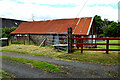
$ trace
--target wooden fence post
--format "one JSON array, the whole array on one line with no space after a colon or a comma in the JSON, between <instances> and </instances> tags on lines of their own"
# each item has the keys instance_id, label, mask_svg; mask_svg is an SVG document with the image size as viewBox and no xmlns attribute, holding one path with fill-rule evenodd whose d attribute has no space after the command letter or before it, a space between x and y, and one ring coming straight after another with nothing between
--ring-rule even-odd
<instances>
[{"instance_id":1,"label":"wooden fence post","mask_svg":"<svg viewBox=\"0 0 120 80\"><path fill-rule=\"evenodd\" d=\"M30 34L28 34L28 41L30 45Z\"/></svg>"},{"instance_id":2,"label":"wooden fence post","mask_svg":"<svg viewBox=\"0 0 120 80\"><path fill-rule=\"evenodd\" d=\"M72 53L72 49L71 51L72 47L72 27L68 27L68 53Z\"/></svg>"},{"instance_id":3,"label":"wooden fence post","mask_svg":"<svg viewBox=\"0 0 120 80\"><path fill-rule=\"evenodd\" d=\"M81 39L81 44L82 42L81 49L81 53L83 53L83 39ZM80 37L83 38L83 37L84 36Z\"/></svg>"},{"instance_id":4,"label":"wooden fence post","mask_svg":"<svg viewBox=\"0 0 120 80\"><path fill-rule=\"evenodd\" d=\"M24 46L25 44L25 35L23 35L24 37Z\"/></svg>"},{"instance_id":5,"label":"wooden fence post","mask_svg":"<svg viewBox=\"0 0 120 80\"><path fill-rule=\"evenodd\" d=\"M109 46L109 39L107 39L106 43L107 43L106 48L106 50L107 48L106 53L109 54L109 50L108 52ZM108 37L107 36L107 38L108 38Z\"/></svg>"},{"instance_id":6,"label":"wooden fence post","mask_svg":"<svg viewBox=\"0 0 120 80\"><path fill-rule=\"evenodd\" d=\"M12 43L12 37L13 37L11 33L11 45Z\"/></svg>"}]
</instances>

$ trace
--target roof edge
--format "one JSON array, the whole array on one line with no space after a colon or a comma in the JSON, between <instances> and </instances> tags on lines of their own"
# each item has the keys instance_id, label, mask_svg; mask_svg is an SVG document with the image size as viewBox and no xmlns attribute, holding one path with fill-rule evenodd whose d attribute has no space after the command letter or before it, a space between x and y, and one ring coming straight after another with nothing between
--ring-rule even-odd
<instances>
[{"instance_id":1,"label":"roof edge","mask_svg":"<svg viewBox=\"0 0 120 80\"><path fill-rule=\"evenodd\" d=\"M92 19L90 23L89 28L87 34L88 36L92 25L92 24L94 17L92 17Z\"/></svg>"},{"instance_id":2,"label":"roof edge","mask_svg":"<svg viewBox=\"0 0 120 80\"><path fill-rule=\"evenodd\" d=\"M19 21L28 22L30 22L25 20L19 19L17 19L13 18L15 19L12 18L0 17L2 19L6 19Z\"/></svg>"}]
</instances>

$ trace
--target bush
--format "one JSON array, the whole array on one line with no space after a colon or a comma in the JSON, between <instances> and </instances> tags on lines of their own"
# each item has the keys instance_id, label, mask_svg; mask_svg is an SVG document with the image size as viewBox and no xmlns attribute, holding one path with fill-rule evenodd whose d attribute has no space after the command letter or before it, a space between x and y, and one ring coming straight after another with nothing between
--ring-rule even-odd
<instances>
[{"instance_id":1,"label":"bush","mask_svg":"<svg viewBox=\"0 0 120 80\"><path fill-rule=\"evenodd\" d=\"M12 44L24 44L24 42L16 41L12 41Z\"/></svg>"},{"instance_id":2,"label":"bush","mask_svg":"<svg viewBox=\"0 0 120 80\"><path fill-rule=\"evenodd\" d=\"M100 34L100 37L105 37L105 35L104 34Z\"/></svg>"},{"instance_id":3,"label":"bush","mask_svg":"<svg viewBox=\"0 0 120 80\"><path fill-rule=\"evenodd\" d=\"M16 29L16 27L12 27L10 28L4 27L6 28L2 28L2 38L6 38L4 37L10 38L10 33Z\"/></svg>"},{"instance_id":4,"label":"bush","mask_svg":"<svg viewBox=\"0 0 120 80\"><path fill-rule=\"evenodd\" d=\"M104 34L106 37L119 37L120 35L120 27L116 22L112 22L108 27L105 27L103 28Z\"/></svg>"}]
</instances>

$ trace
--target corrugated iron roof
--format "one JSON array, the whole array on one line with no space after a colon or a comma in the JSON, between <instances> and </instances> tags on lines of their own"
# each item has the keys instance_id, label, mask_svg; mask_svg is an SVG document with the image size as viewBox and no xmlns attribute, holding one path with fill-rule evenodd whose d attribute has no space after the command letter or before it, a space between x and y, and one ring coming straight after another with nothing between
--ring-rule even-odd
<instances>
[{"instance_id":1,"label":"corrugated iron roof","mask_svg":"<svg viewBox=\"0 0 120 80\"><path fill-rule=\"evenodd\" d=\"M42 21L26 22L21 23L17 28L17 29L10 33L13 34L67 34L67 29L68 27L72 27L73 31L73 34L76 35L87 35L88 31L89 31L89 27L91 27L90 24L92 21L92 17L89 17L85 18L81 18L80 21L79 20L79 18L69 19L60 19L52 20ZM79 23L77 22L79 21ZM78 23L78 26L77 24Z\"/></svg>"}]
</instances>

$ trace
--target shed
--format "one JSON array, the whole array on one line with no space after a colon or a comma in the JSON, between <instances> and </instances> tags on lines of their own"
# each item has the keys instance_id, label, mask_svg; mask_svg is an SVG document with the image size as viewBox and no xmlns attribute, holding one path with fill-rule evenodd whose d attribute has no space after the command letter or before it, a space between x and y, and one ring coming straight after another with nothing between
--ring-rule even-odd
<instances>
[{"instance_id":1,"label":"shed","mask_svg":"<svg viewBox=\"0 0 120 80\"><path fill-rule=\"evenodd\" d=\"M95 24L94 17L83 17L85 18L80 18L64 19L58 19L52 20L40 21L28 22L24 22L20 24L17 28L17 29L12 32L11 31L11 35L16 36L19 41L20 35L22 38L22 35L25 35L30 37L30 39L31 39L35 42L39 44L40 44L42 40L40 42L40 39L42 39L46 38L46 36L54 40L51 40L55 43L59 43L56 41L61 38L59 36L65 37L67 34L67 29L68 27L72 27L73 32L72 32L75 38L76 37L82 37L80 36L89 37L94 37L95 39L96 35L96 28ZM92 42L94 42L93 40Z\"/></svg>"}]
</instances>

